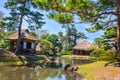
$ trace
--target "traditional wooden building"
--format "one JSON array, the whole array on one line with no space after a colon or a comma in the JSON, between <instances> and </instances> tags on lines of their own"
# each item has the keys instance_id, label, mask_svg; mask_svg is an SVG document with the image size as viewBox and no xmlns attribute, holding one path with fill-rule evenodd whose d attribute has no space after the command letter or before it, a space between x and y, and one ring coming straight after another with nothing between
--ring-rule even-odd
<instances>
[{"instance_id":1,"label":"traditional wooden building","mask_svg":"<svg viewBox=\"0 0 120 80\"><path fill-rule=\"evenodd\" d=\"M91 48L95 48L95 47L92 43L88 43L90 42L84 40L83 42L82 40L82 42L78 44L73 48L75 56L76 55L89 55L91 51L90 47Z\"/></svg>"},{"instance_id":2,"label":"traditional wooden building","mask_svg":"<svg viewBox=\"0 0 120 80\"><path fill-rule=\"evenodd\" d=\"M21 43L20 47L21 51L20 49L21 53L26 53L24 54L31 53L32 53L36 51L35 48L36 48L35 44L38 40L39 39L30 34L28 30L26 29L22 29L21 32ZM10 40L10 49L9 50L13 52L15 52L17 47L18 36L18 32L14 32L16 33L10 35L5 39Z\"/></svg>"}]
</instances>

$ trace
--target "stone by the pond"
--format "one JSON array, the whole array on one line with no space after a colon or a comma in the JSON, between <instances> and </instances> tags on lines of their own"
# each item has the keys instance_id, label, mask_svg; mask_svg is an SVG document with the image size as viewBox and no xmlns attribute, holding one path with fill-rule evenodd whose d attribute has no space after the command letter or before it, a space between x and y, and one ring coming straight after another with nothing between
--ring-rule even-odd
<instances>
[{"instance_id":1,"label":"stone by the pond","mask_svg":"<svg viewBox=\"0 0 120 80\"><path fill-rule=\"evenodd\" d=\"M78 70L78 67L75 67L70 64L66 64L64 68L64 70L69 71L73 71L71 72L76 71Z\"/></svg>"}]
</instances>

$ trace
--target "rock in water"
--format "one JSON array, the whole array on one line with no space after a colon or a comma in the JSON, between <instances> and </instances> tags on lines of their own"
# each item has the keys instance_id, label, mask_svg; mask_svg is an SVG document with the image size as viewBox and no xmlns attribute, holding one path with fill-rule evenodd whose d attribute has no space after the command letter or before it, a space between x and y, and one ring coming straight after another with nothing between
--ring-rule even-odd
<instances>
[{"instance_id":1,"label":"rock in water","mask_svg":"<svg viewBox=\"0 0 120 80\"><path fill-rule=\"evenodd\" d=\"M64 70L69 71L73 71L71 72L76 71L78 70L78 67L74 67L70 64L66 64L64 68Z\"/></svg>"}]
</instances>

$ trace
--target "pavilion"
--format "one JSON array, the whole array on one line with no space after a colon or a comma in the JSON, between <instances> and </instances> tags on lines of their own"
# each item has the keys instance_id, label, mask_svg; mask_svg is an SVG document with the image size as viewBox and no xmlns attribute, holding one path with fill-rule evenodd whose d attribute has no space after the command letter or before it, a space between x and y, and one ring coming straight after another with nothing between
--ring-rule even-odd
<instances>
[{"instance_id":1,"label":"pavilion","mask_svg":"<svg viewBox=\"0 0 120 80\"><path fill-rule=\"evenodd\" d=\"M75 56L76 55L90 55L91 49L93 48L97 48L97 46L96 45L92 45L94 44L87 41L83 40L85 41L82 41L82 42L78 44L73 48Z\"/></svg>"},{"instance_id":2,"label":"pavilion","mask_svg":"<svg viewBox=\"0 0 120 80\"><path fill-rule=\"evenodd\" d=\"M29 29L22 29L21 32L21 42L20 49L21 53L26 53L24 54L33 53L36 51L36 47L35 44L38 40L38 38L34 37L36 36L31 35L29 31L27 30ZM10 49L9 50L13 52L15 52L17 47L18 36L18 32L14 32L16 33L10 35L5 39L10 40Z\"/></svg>"}]
</instances>

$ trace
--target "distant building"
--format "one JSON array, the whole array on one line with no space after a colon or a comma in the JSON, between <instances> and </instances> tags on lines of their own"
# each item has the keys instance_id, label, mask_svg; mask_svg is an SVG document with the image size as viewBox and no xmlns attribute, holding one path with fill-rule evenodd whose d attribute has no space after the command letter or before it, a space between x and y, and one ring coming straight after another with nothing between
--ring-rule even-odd
<instances>
[{"instance_id":1,"label":"distant building","mask_svg":"<svg viewBox=\"0 0 120 80\"><path fill-rule=\"evenodd\" d=\"M20 44L21 50L20 49L21 53L26 53L24 54L29 53L37 51L36 50L35 42L39 41L37 40L39 39L30 34L28 30L27 29L23 29L22 31L21 29L21 46ZM10 35L5 39L10 40L10 49L9 50L13 52L15 52L17 47L18 36L18 32L14 32L16 33Z\"/></svg>"},{"instance_id":2,"label":"distant building","mask_svg":"<svg viewBox=\"0 0 120 80\"><path fill-rule=\"evenodd\" d=\"M85 41L83 41L75 46L73 49L74 49L74 54L77 55L90 55L91 50L93 48L99 48L97 46L92 44L93 43L88 43L90 42L83 40ZM90 48L91 48L91 49L90 49Z\"/></svg>"}]
</instances>

